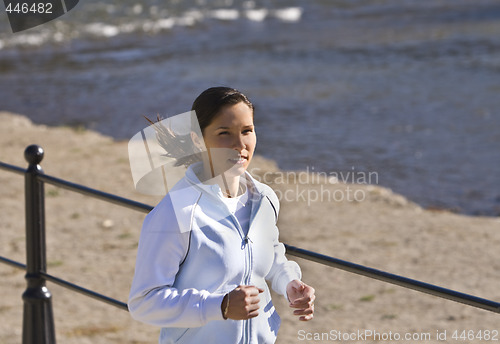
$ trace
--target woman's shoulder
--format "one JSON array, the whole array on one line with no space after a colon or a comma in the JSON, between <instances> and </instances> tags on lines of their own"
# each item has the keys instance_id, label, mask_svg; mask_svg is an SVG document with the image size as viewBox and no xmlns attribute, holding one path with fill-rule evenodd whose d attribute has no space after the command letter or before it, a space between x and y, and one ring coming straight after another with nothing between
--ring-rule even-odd
<instances>
[{"instance_id":1,"label":"woman's shoulder","mask_svg":"<svg viewBox=\"0 0 500 344\"><path fill-rule=\"evenodd\" d=\"M250 177L252 182L257 190L262 196L267 198L271 203L277 214L279 211L280 203L275 191L269 186L268 185L261 182L254 178L249 174L248 174Z\"/></svg>"},{"instance_id":2,"label":"woman's shoulder","mask_svg":"<svg viewBox=\"0 0 500 344\"><path fill-rule=\"evenodd\" d=\"M148 223L150 228L160 229L163 231L179 231L183 232L189 230L191 213L198 200L201 192L195 188L183 178L175 185L153 209L146 217L145 224Z\"/></svg>"}]
</instances>

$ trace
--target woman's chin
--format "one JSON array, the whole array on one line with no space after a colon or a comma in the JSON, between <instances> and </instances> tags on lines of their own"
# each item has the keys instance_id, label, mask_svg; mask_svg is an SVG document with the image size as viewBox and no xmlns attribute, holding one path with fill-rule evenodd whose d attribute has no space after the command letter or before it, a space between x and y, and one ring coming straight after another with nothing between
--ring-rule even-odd
<instances>
[{"instance_id":1,"label":"woman's chin","mask_svg":"<svg viewBox=\"0 0 500 344\"><path fill-rule=\"evenodd\" d=\"M238 164L233 164L223 173L227 176L233 176L235 177L240 176L245 173L247 166L247 164L246 163L240 164L242 163L236 163Z\"/></svg>"}]
</instances>

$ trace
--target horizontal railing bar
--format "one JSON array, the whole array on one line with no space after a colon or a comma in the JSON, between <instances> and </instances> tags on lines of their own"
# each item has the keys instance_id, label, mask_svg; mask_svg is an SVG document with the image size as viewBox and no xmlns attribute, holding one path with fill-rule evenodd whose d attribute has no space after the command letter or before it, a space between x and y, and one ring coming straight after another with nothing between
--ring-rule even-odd
<instances>
[{"instance_id":1,"label":"horizontal railing bar","mask_svg":"<svg viewBox=\"0 0 500 344\"><path fill-rule=\"evenodd\" d=\"M94 189L45 174L41 174L36 177L44 182L63 188L86 195L87 195L112 203L143 212L150 212L153 208L153 206L139 202ZM0 168L2 169L20 174L26 173L26 170L17 166L1 162L0 163Z\"/></svg>"},{"instance_id":2,"label":"horizontal railing bar","mask_svg":"<svg viewBox=\"0 0 500 344\"><path fill-rule=\"evenodd\" d=\"M45 174L37 175L38 179L46 183L50 184L96 198L112 203L130 208L136 210L144 212L150 212L153 208L153 206L142 203L101 191L87 187Z\"/></svg>"},{"instance_id":3,"label":"horizontal railing bar","mask_svg":"<svg viewBox=\"0 0 500 344\"><path fill-rule=\"evenodd\" d=\"M26 265L24 264L10 259L0 256L0 262L11 266L19 269L26 270Z\"/></svg>"},{"instance_id":4,"label":"horizontal railing bar","mask_svg":"<svg viewBox=\"0 0 500 344\"><path fill-rule=\"evenodd\" d=\"M401 276L342 260L285 244L287 254L329 266L375 279L421 292L493 312L500 313L500 303L459 292ZM37 175L37 178L44 182L76 192L139 211L148 212L152 210L153 206L142 203L90 188L45 174ZM40 273L44 278L52 282L64 287L107 303L124 310L128 310L127 304L63 280L57 277L44 273ZM0 162L0 169L2 169L20 174L26 173L25 169L12 165ZM26 269L26 265L0 256L0 262L7 264L20 269Z\"/></svg>"},{"instance_id":5,"label":"horizontal railing bar","mask_svg":"<svg viewBox=\"0 0 500 344\"><path fill-rule=\"evenodd\" d=\"M117 300L98 293L82 287L52 275L46 273L40 272L40 276L49 281L59 285L63 287L93 298L109 304L126 311L128 311L128 307L127 304ZM26 265L22 263L0 256L0 263L4 263L11 266L19 269L26 270Z\"/></svg>"},{"instance_id":6,"label":"horizontal railing bar","mask_svg":"<svg viewBox=\"0 0 500 344\"><path fill-rule=\"evenodd\" d=\"M5 171L13 172L19 174L24 174L26 173L26 169L18 167L18 166L8 164L0 161L0 169L7 170Z\"/></svg>"},{"instance_id":7,"label":"horizontal railing bar","mask_svg":"<svg viewBox=\"0 0 500 344\"><path fill-rule=\"evenodd\" d=\"M127 304L117 300L85 288L46 273L41 272L40 275L48 281L49 281L63 287L79 293L93 298L111 305L126 311L128 311L128 307Z\"/></svg>"},{"instance_id":8,"label":"horizontal railing bar","mask_svg":"<svg viewBox=\"0 0 500 344\"><path fill-rule=\"evenodd\" d=\"M500 303L477 297L412 279L393 274L383 271L360 265L310 251L287 245L285 245L287 254L302 258L336 268L393 284L446 299L497 313L500 313Z\"/></svg>"}]
</instances>

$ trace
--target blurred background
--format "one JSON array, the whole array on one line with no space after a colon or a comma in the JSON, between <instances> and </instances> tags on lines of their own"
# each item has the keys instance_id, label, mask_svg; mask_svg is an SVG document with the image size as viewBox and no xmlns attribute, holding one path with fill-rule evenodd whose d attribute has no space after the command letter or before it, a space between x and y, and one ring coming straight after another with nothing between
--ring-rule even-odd
<instances>
[{"instance_id":1,"label":"blurred background","mask_svg":"<svg viewBox=\"0 0 500 344\"><path fill-rule=\"evenodd\" d=\"M235 87L247 94L256 106L255 118L258 137L257 154L276 160L284 170L311 170L329 173L378 173L377 182L428 208L446 209L466 214L500 216L500 2L496 0L299 0L143 1L135 0L107 1L83 0L68 14L42 26L12 34L3 6L0 15L0 109L23 114L38 123L86 128L98 131L119 140L127 140L148 124L142 117L169 116L188 111L195 97L206 88L219 85Z\"/></svg>"}]
</instances>

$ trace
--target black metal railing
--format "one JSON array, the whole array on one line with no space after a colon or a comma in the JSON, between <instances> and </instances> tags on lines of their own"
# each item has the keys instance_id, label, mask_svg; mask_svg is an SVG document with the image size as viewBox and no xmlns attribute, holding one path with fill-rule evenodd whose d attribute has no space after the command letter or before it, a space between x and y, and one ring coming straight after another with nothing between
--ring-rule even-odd
<instances>
[{"instance_id":1,"label":"black metal railing","mask_svg":"<svg viewBox=\"0 0 500 344\"><path fill-rule=\"evenodd\" d=\"M147 213L153 208L152 206L93 189L45 174L40 166L44 153L43 149L36 145L31 145L26 148L24 155L29 165L26 170L20 167L0 162L0 169L26 176L25 177L26 247L26 264L22 263L0 256L0 262L26 271L27 286L22 296L24 304L23 317L23 344L52 344L56 343L55 330L50 292L46 286L46 280L63 287L109 304L123 310L128 311L127 304L51 275L47 273L45 235L45 221L44 184L46 183L129 208ZM291 246L285 244L287 254L389 283L493 312L500 313L500 303L389 273L299 248Z\"/></svg>"}]
</instances>

